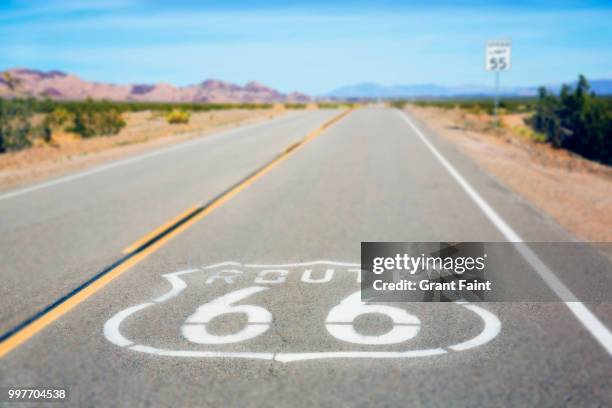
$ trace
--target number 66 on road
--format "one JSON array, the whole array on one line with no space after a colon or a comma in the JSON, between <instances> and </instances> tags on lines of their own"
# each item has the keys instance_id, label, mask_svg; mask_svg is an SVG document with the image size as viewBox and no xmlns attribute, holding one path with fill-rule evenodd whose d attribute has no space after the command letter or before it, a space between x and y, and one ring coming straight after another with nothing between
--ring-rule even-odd
<instances>
[{"instance_id":1,"label":"number 66 on road","mask_svg":"<svg viewBox=\"0 0 612 408\"><path fill-rule=\"evenodd\" d=\"M429 357L470 350L484 345L495 338L500 333L501 323L495 314L478 305L460 301L448 305L473 314L481 320L481 330L474 336L449 345L425 348L398 350L383 350L386 345L395 345L412 339L422 331L424 326L417 317L400 307L362 303L359 291L353 293L331 308L321 326L337 340L357 345L372 345L382 348L375 350L358 350L354 349L332 350L277 351L225 350L212 348L216 346L229 347L233 344L259 338L269 330L274 321L272 313L263 306L251 304L254 295L261 294L265 296L274 286L257 285L233 291L194 308L193 313L180 323L178 334L191 344L200 344L203 349L164 347L159 344L150 344L151 337L147 336L145 342L139 342L135 325L125 331L136 337L126 337L120 327L132 318L135 323L139 314L154 311L164 313L159 308L177 298L188 286L185 277L194 274L216 270L229 265L235 267L239 263L227 262L202 268L183 270L163 275L172 287L169 291L149 301L131 306L117 312L104 323L103 334L109 342L126 350L153 355L180 358L231 358L269 360L284 363L316 359L355 358L400 359ZM384 333L377 335L365 335L358 332L362 316L391 320L392 326ZM239 328L235 326L231 332L216 332L215 328L218 316L225 321L238 318ZM354 266L330 261L316 261L298 264L299 267L328 264L336 268L342 265L349 273ZM267 270L276 266L246 265L241 264L244 268ZM278 265L284 270L295 265ZM463 319L470 327L476 322ZM222 275L226 283L230 283L227 276ZM328 278L317 283L328 282Z\"/></svg>"},{"instance_id":2,"label":"number 66 on road","mask_svg":"<svg viewBox=\"0 0 612 408\"><path fill-rule=\"evenodd\" d=\"M257 293L268 290L266 287L254 286L229 293L199 307L185 322L181 330L184 337L193 343L213 345L235 343L252 339L266 332L272 323L272 314L261 306L249 305L232 305ZM359 290L346 298L339 304L331 309L326 319L326 328L331 335L342 341L359 344L382 345L395 344L410 340L418 334L420 322L418 318L402 309L396 307L379 305L368 305L361 302ZM356 318L366 314L382 314L391 319L394 325L388 332L377 336L359 334L355 329L353 324ZM244 314L248 318L245 326L238 332L226 335L215 335L210 333L207 326L213 319L226 314Z\"/></svg>"}]
</instances>

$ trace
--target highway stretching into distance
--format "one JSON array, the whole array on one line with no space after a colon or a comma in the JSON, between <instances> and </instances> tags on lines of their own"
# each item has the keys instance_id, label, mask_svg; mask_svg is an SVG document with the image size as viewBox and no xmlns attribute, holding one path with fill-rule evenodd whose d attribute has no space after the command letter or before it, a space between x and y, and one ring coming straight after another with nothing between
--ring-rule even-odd
<instances>
[{"instance_id":1,"label":"highway stretching into distance","mask_svg":"<svg viewBox=\"0 0 612 408\"><path fill-rule=\"evenodd\" d=\"M67 386L70 406L443 406L612 406L612 302L409 303L387 304L410 314L412 321L397 326L383 309L365 309L355 297L359 290L360 246L361 241L476 241L575 242L575 238L406 113L377 105L353 110L319 110L292 112L283 117L214 134L40 184L0 193L0 357L0 386ZM612 276L571 275L562 258L539 254L535 261L527 256L531 272L509 279L518 291L580 297L599 289L588 283L612 280ZM384 334L397 329L406 340L390 344Z\"/></svg>"}]
</instances>

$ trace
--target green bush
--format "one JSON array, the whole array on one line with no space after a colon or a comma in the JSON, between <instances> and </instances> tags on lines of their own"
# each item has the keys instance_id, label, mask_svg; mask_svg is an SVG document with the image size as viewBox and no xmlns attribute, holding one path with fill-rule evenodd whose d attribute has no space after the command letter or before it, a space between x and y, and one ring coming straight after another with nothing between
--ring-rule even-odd
<instances>
[{"instance_id":1,"label":"green bush","mask_svg":"<svg viewBox=\"0 0 612 408\"><path fill-rule=\"evenodd\" d=\"M44 123L48 127L52 129L64 129L74 122L74 114L67 110L65 107L60 106L55 108L49 113L45 117Z\"/></svg>"},{"instance_id":2,"label":"green bush","mask_svg":"<svg viewBox=\"0 0 612 408\"><path fill-rule=\"evenodd\" d=\"M539 91L539 96L535 114L531 120L531 124L534 129L545 134L547 141L556 147L568 149L587 158L607 164L612 164L612 104L609 99L600 98L589 92L590 87L585 77L581 75L575 88L564 84L559 96L552 94L542 87Z\"/></svg>"},{"instance_id":3,"label":"green bush","mask_svg":"<svg viewBox=\"0 0 612 408\"><path fill-rule=\"evenodd\" d=\"M404 108L407 103L407 101L403 100L393 100L389 102L389 104L390 106L401 110L402 109Z\"/></svg>"},{"instance_id":4,"label":"green bush","mask_svg":"<svg viewBox=\"0 0 612 408\"><path fill-rule=\"evenodd\" d=\"M127 112L152 111L163 115L172 115L171 111L180 111L178 122L171 123L187 123L189 119L189 111L196 112L203 112L233 109L271 109L273 105L262 103L243 103L239 104L198 102L190 103L119 101L93 100L89 99L85 101L56 101L48 98L42 99L0 99L0 153L10 150L17 150L31 146L34 140L38 138L50 140L52 129L61 129L77 133L84 138L106 135L112 135L117 133L126 125L121 114ZM19 81L11 77L7 77L2 79L15 89L20 86ZM33 125L38 120L33 120L35 114L46 115L41 125Z\"/></svg>"},{"instance_id":5,"label":"green bush","mask_svg":"<svg viewBox=\"0 0 612 408\"><path fill-rule=\"evenodd\" d=\"M185 110L193 112L203 112L219 110L240 109L246 109L250 110L261 109L271 109L274 105L265 103L219 103L197 102L190 103L174 102L150 102L128 101L118 101L96 100L89 99L85 101L63 101L46 99L31 99L30 102L33 112L47 114L51 113L58 108L63 108L73 114L80 110L88 110L103 111L114 110L120 113L129 112L151 111L156 112L167 112L174 109Z\"/></svg>"},{"instance_id":6,"label":"green bush","mask_svg":"<svg viewBox=\"0 0 612 408\"><path fill-rule=\"evenodd\" d=\"M166 116L166 121L170 124L185 124L189 122L190 118L190 114L188 111L177 109L172 109Z\"/></svg>"},{"instance_id":7,"label":"green bush","mask_svg":"<svg viewBox=\"0 0 612 408\"><path fill-rule=\"evenodd\" d=\"M419 106L432 106L444 109L451 109L458 108L463 109L471 113L479 114L483 113L492 114L494 107L494 102L492 97L475 98L467 97L464 98L458 97L456 98L450 98L423 100L419 100L413 103ZM535 98L531 97L502 97L499 103L499 108L504 110L507 113L525 113L533 110Z\"/></svg>"},{"instance_id":8,"label":"green bush","mask_svg":"<svg viewBox=\"0 0 612 408\"><path fill-rule=\"evenodd\" d=\"M76 133L83 138L88 138L98 136L110 136L118 133L126 124L120 113L114 109L106 110L87 109L86 108L75 111L72 126L66 130Z\"/></svg>"},{"instance_id":9,"label":"green bush","mask_svg":"<svg viewBox=\"0 0 612 408\"><path fill-rule=\"evenodd\" d=\"M35 139L40 138L48 141L51 135L50 130L47 126L43 125L37 126L32 124L32 118L34 114L33 104L36 103L31 99L22 99L4 100L0 99L0 153L19 150L30 147Z\"/></svg>"}]
</instances>

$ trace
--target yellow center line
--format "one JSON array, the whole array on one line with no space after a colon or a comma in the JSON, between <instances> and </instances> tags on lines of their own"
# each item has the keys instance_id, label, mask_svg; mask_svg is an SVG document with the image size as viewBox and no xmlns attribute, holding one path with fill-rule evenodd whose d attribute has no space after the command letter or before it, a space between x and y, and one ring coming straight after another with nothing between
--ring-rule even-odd
<instances>
[{"instance_id":1,"label":"yellow center line","mask_svg":"<svg viewBox=\"0 0 612 408\"><path fill-rule=\"evenodd\" d=\"M132 252L137 249L181 220L187 217L201 206L195 205L190 208L176 217L170 220L154 230L144 236L140 239L124 249L122 251L123 254L128 254Z\"/></svg>"},{"instance_id":2,"label":"yellow center line","mask_svg":"<svg viewBox=\"0 0 612 408\"><path fill-rule=\"evenodd\" d=\"M310 133L299 142L291 146L280 155L253 174L214 200L199 213L166 234L164 232L202 207L197 205L160 226L123 250L123 253L131 253L156 237L162 235L159 239L139 252L137 252L96 280L71 296L57 306L51 309L20 329L0 343L0 359L82 302L97 292L113 280L156 251L171 240L211 213L268 172L273 168L284 161L298 149L322 134L329 127L350 113L352 108L341 113Z\"/></svg>"}]
</instances>

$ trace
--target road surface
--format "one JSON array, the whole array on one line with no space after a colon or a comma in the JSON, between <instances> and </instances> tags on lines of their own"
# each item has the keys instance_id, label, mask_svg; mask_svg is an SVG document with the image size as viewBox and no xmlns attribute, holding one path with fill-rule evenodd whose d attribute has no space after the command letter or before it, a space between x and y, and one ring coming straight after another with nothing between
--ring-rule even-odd
<instances>
[{"instance_id":1,"label":"road surface","mask_svg":"<svg viewBox=\"0 0 612 408\"><path fill-rule=\"evenodd\" d=\"M357 301L361 241L506 241L513 237L526 241L571 242L575 239L419 123L394 109L372 107L346 112L327 110L300 112L264 123L225 132L32 188L0 194L0 248L1 270L0 331L5 337L0 349L0 386L56 386L69 388L72 406L612 406L612 315L610 303L585 304L560 302L451 304L435 303L388 304L410 318L409 324L395 325L387 312L349 314L363 306ZM536 268L516 284L530 291L555 295L564 290L579 296L593 288L555 265L555 257L541 256L554 277ZM404 341L384 344L393 329Z\"/></svg>"}]
</instances>

